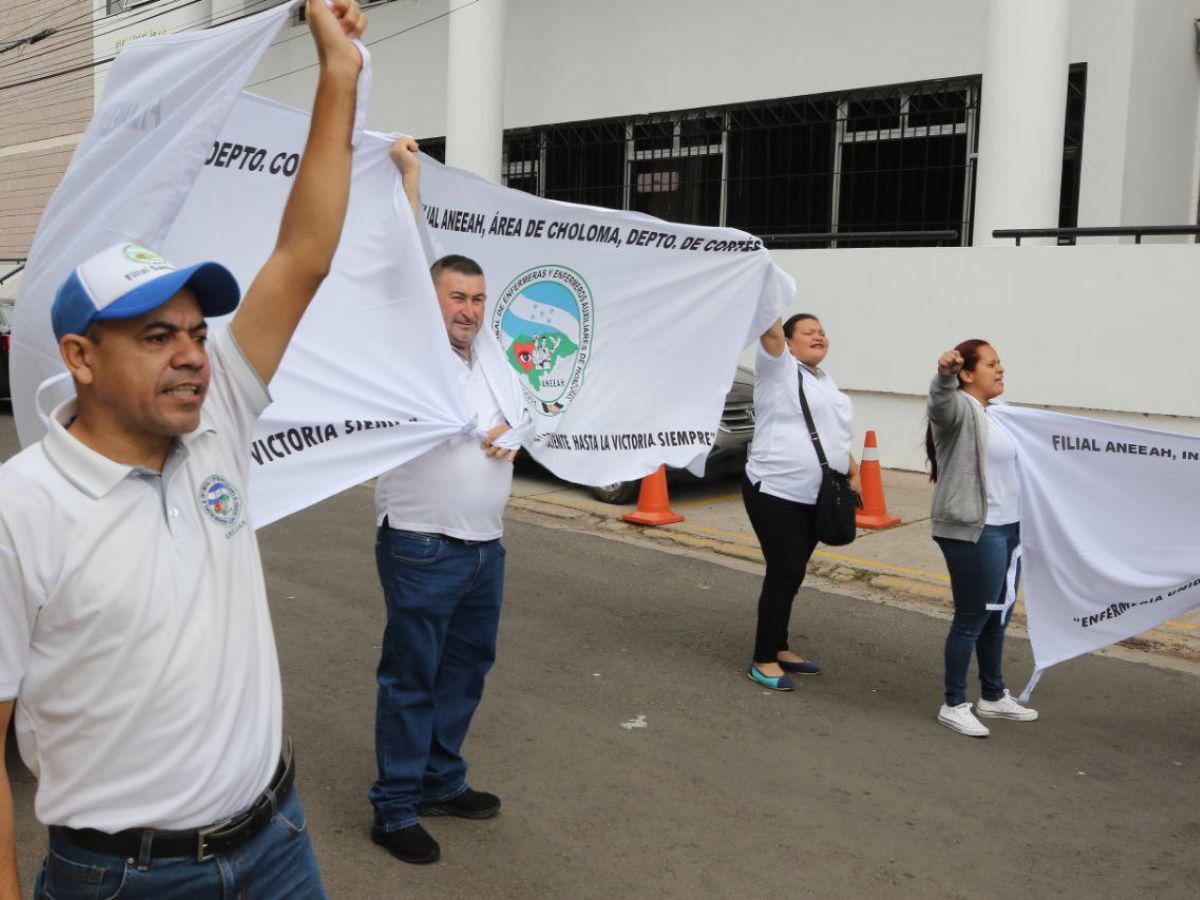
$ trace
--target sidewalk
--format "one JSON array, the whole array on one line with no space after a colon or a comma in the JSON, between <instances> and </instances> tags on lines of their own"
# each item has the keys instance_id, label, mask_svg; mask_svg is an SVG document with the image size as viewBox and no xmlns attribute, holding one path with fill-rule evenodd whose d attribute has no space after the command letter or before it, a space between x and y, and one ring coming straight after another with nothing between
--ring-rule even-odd
<instances>
[{"instance_id":1,"label":"sidewalk","mask_svg":"<svg viewBox=\"0 0 1200 900\"><path fill-rule=\"evenodd\" d=\"M759 546L744 512L738 478L724 478L703 482L672 480L670 491L673 510L687 518L680 524L656 528L643 528L622 522L620 517L635 506L617 506L596 501L586 489L561 482L533 466L518 470L509 510L573 521L573 526L609 532L626 532L647 539L761 563ZM902 525L879 531L860 530L857 540L845 548L818 547L810 564L809 571L835 582L855 582L896 595L898 600L950 613L952 607L949 583L941 553L930 536L929 515L933 487L924 474L885 469L883 476L889 512L902 518ZM1170 655L1200 663L1200 609L1122 644L1127 648ZM1024 606L1018 601L1013 621L1024 626Z\"/></svg>"}]
</instances>

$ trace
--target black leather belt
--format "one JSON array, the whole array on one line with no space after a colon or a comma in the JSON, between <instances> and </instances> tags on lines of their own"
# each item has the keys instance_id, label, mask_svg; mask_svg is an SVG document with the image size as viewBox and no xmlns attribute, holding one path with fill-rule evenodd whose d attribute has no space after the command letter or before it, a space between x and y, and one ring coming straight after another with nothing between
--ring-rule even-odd
<instances>
[{"instance_id":1,"label":"black leather belt","mask_svg":"<svg viewBox=\"0 0 1200 900\"><path fill-rule=\"evenodd\" d=\"M489 542L490 541L465 539L449 535L438 533L419 532L406 529L395 529L390 526L386 514L380 526L396 532L418 535L422 537L436 538L456 544L467 546L474 546Z\"/></svg>"},{"instance_id":2,"label":"black leather belt","mask_svg":"<svg viewBox=\"0 0 1200 900\"><path fill-rule=\"evenodd\" d=\"M200 829L179 831L133 828L112 834L92 829L75 829L52 825L50 831L73 845L89 851L143 860L143 845L149 839L148 858L184 857L194 856L197 862L204 862L216 855L231 851L261 831L271 820L279 803L286 799L294 783L295 767L290 741L270 784L248 810L236 816Z\"/></svg>"}]
</instances>

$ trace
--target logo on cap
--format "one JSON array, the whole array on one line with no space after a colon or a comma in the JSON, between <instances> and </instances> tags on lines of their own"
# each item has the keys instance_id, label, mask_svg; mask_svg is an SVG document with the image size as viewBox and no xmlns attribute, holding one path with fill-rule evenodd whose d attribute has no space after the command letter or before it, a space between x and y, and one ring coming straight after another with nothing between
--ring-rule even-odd
<instances>
[{"instance_id":1,"label":"logo on cap","mask_svg":"<svg viewBox=\"0 0 1200 900\"><path fill-rule=\"evenodd\" d=\"M132 261L142 264L161 263L165 262L158 254L141 246L134 244L126 244L123 248L124 255Z\"/></svg>"}]
</instances>

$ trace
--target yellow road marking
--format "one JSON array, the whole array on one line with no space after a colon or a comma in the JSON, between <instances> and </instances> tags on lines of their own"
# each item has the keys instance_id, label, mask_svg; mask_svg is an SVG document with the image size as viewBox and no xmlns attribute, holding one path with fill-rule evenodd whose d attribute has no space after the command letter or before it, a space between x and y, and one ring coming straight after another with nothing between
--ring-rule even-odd
<instances>
[{"instance_id":1,"label":"yellow road marking","mask_svg":"<svg viewBox=\"0 0 1200 900\"><path fill-rule=\"evenodd\" d=\"M933 579L946 584L951 583L948 575L915 568L905 567L879 561L823 550L816 550L814 555L846 562L890 571Z\"/></svg>"},{"instance_id":2,"label":"yellow road marking","mask_svg":"<svg viewBox=\"0 0 1200 900\"><path fill-rule=\"evenodd\" d=\"M726 502L732 500L742 498L742 494L739 492L709 498L689 501L676 502L672 505L682 508L697 508Z\"/></svg>"},{"instance_id":3,"label":"yellow road marking","mask_svg":"<svg viewBox=\"0 0 1200 900\"><path fill-rule=\"evenodd\" d=\"M674 529L686 533L690 531L721 537L730 538L742 543L757 547L759 542L739 533L698 526L694 526L686 529L680 528Z\"/></svg>"}]
</instances>

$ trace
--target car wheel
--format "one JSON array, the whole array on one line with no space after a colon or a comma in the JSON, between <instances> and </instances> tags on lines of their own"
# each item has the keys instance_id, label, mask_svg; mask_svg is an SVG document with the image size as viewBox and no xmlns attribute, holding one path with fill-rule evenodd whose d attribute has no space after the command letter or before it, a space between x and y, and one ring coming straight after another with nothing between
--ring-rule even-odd
<instances>
[{"instance_id":1,"label":"car wheel","mask_svg":"<svg viewBox=\"0 0 1200 900\"><path fill-rule=\"evenodd\" d=\"M623 481L601 486L594 486L590 488L594 497L602 502L613 504L627 504L632 502L636 499L640 483L639 481Z\"/></svg>"}]
</instances>

